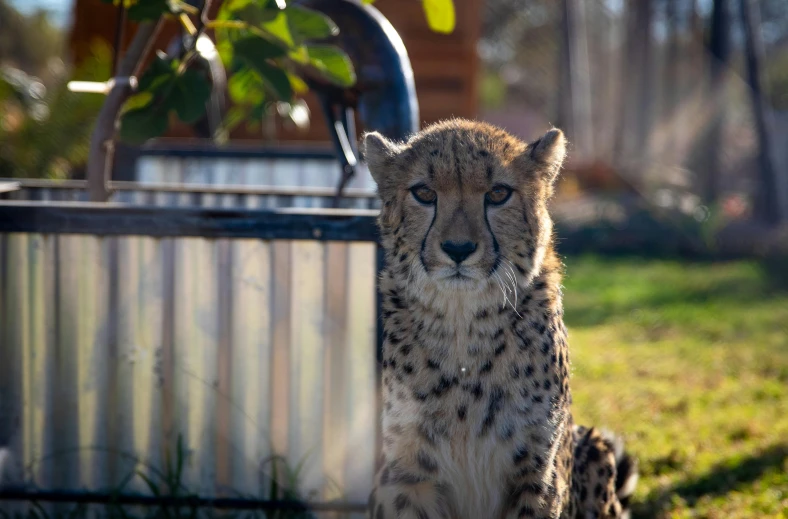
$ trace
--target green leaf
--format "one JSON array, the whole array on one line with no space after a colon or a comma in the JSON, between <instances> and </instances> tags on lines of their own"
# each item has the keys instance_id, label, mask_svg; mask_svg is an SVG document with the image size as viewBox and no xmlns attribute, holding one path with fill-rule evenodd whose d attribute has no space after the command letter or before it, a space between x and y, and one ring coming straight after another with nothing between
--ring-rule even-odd
<instances>
[{"instance_id":1,"label":"green leaf","mask_svg":"<svg viewBox=\"0 0 788 519\"><path fill-rule=\"evenodd\" d=\"M174 77L179 62L173 59L164 57L157 54L153 61L140 79L138 85L138 92L147 91L154 92L160 89L166 82Z\"/></svg>"},{"instance_id":2,"label":"green leaf","mask_svg":"<svg viewBox=\"0 0 788 519\"><path fill-rule=\"evenodd\" d=\"M233 45L231 40L223 34L225 31L216 30L216 48L221 61L225 67L229 67L233 61L234 53Z\"/></svg>"},{"instance_id":3,"label":"green leaf","mask_svg":"<svg viewBox=\"0 0 788 519\"><path fill-rule=\"evenodd\" d=\"M172 91L168 97L170 108L174 109L180 120L188 124L193 124L203 116L206 109L206 105L211 93L211 86L202 74L194 70L188 69L177 80Z\"/></svg>"},{"instance_id":4,"label":"green leaf","mask_svg":"<svg viewBox=\"0 0 788 519\"><path fill-rule=\"evenodd\" d=\"M120 133L120 139L131 144L141 144L149 139L163 135L166 131L168 127L168 110L154 104L126 112L121 118Z\"/></svg>"},{"instance_id":5,"label":"green leaf","mask_svg":"<svg viewBox=\"0 0 788 519\"><path fill-rule=\"evenodd\" d=\"M281 12L277 7L269 8L270 0L233 0L223 4L214 23L217 49L222 60L226 67L230 67L233 63L234 47L236 41L248 38L262 38L269 41L269 45L281 47L285 53L292 44L292 38L289 34L285 19L283 28L282 21L276 21ZM232 27L229 25L240 23L245 27Z\"/></svg>"},{"instance_id":6,"label":"green leaf","mask_svg":"<svg viewBox=\"0 0 788 519\"><path fill-rule=\"evenodd\" d=\"M283 57L286 53L285 49L278 45L268 41L261 37L255 36L249 36L233 42L235 56L244 60L251 64L257 62L263 62L268 59Z\"/></svg>"},{"instance_id":7,"label":"green leaf","mask_svg":"<svg viewBox=\"0 0 788 519\"><path fill-rule=\"evenodd\" d=\"M435 32L447 34L453 32L456 23L454 5L452 0L423 0L423 6L429 27Z\"/></svg>"},{"instance_id":8,"label":"green leaf","mask_svg":"<svg viewBox=\"0 0 788 519\"><path fill-rule=\"evenodd\" d=\"M308 45L307 48L310 60L310 64L314 67L325 77L339 86L348 87L356 83L356 76L352 63L349 58L342 50L337 47L329 45Z\"/></svg>"},{"instance_id":9,"label":"green leaf","mask_svg":"<svg viewBox=\"0 0 788 519\"><path fill-rule=\"evenodd\" d=\"M287 74L294 92L297 94L302 94L306 93L309 89L308 85L299 77L293 74L286 72Z\"/></svg>"},{"instance_id":10,"label":"green leaf","mask_svg":"<svg viewBox=\"0 0 788 519\"><path fill-rule=\"evenodd\" d=\"M139 0L127 9L127 14L129 18L135 21L157 20L162 16L166 14L174 13L171 6L167 0Z\"/></svg>"},{"instance_id":11,"label":"green leaf","mask_svg":"<svg viewBox=\"0 0 788 519\"><path fill-rule=\"evenodd\" d=\"M251 2L240 8L230 10L231 14L231 19L240 20L244 21L254 26L261 27L265 24L273 21L282 13L277 7L270 8L258 2L257 3Z\"/></svg>"},{"instance_id":12,"label":"green leaf","mask_svg":"<svg viewBox=\"0 0 788 519\"><path fill-rule=\"evenodd\" d=\"M311 39L321 39L337 35L339 30L335 23L328 17L321 13L314 10L297 6L288 6L285 12L289 29L291 34L296 41L303 41Z\"/></svg>"},{"instance_id":13,"label":"green leaf","mask_svg":"<svg viewBox=\"0 0 788 519\"><path fill-rule=\"evenodd\" d=\"M282 69L263 63L255 64L255 69L259 72L265 85L272 91L279 100L288 101L292 98L293 94L292 88L288 76Z\"/></svg>"},{"instance_id":14,"label":"green leaf","mask_svg":"<svg viewBox=\"0 0 788 519\"><path fill-rule=\"evenodd\" d=\"M261 42L253 42L251 37L246 43L236 48L236 55L246 64L258 73L266 87L274 93L276 97L282 100L289 100L292 96L292 89L289 79L283 70L270 64L266 60L269 56L255 52L255 48L262 48L260 43L265 41L260 38L255 38ZM231 92L231 96L243 97L239 89L240 85L237 82L233 87L234 93ZM243 76L237 81L250 80L251 76ZM273 52L270 48L267 52ZM274 48L279 49L275 45ZM244 74L241 70L240 74Z\"/></svg>"},{"instance_id":15,"label":"green leaf","mask_svg":"<svg viewBox=\"0 0 788 519\"><path fill-rule=\"evenodd\" d=\"M231 99L235 104L250 105L258 104L262 102L264 98L264 85L262 79L254 69L250 68L245 68L229 76L228 82L228 92Z\"/></svg>"},{"instance_id":16,"label":"green leaf","mask_svg":"<svg viewBox=\"0 0 788 519\"><path fill-rule=\"evenodd\" d=\"M259 0L228 0L222 4L222 9L226 9L230 11L237 11L246 7L254 3L258 5L263 4L263 7L267 2Z\"/></svg>"},{"instance_id":17,"label":"green leaf","mask_svg":"<svg viewBox=\"0 0 788 519\"><path fill-rule=\"evenodd\" d=\"M228 132L238 126L247 116L246 111L242 108L238 106L232 106L226 113L222 123L223 128Z\"/></svg>"},{"instance_id":18,"label":"green leaf","mask_svg":"<svg viewBox=\"0 0 788 519\"><path fill-rule=\"evenodd\" d=\"M141 108L150 104L154 97L152 93L148 91L143 91L135 94L129 97L125 102L121 110L121 114L132 110Z\"/></svg>"},{"instance_id":19,"label":"green leaf","mask_svg":"<svg viewBox=\"0 0 788 519\"><path fill-rule=\"evenodd\" d=\"M371 5L376 0L362 0L362 4Z\"/></svg>"},{"instance_id":20,"label":"green leaf","mask_svg":"<svg viewBox=\"0 0 788 519\"><path fill-rule=\"evenodd\" d=\"M287 15L281 11L276 11L277 15L269 21L259 24L259 27L265 32L275 38L287 47L292 47L296 44L291 33L287 19Z\"/></svg>"},{"instance_id":21,"label":"green leaf","mask_svg":"<svg viewBox=\"0 0 788 519\"><path fill-rule=\"evenodd\" d=\"M302 45L300 45L288 51L287 56L288 59L298 64L303 65L309 65L309 56L306 47Z\"/></svg>"}]
</instances>

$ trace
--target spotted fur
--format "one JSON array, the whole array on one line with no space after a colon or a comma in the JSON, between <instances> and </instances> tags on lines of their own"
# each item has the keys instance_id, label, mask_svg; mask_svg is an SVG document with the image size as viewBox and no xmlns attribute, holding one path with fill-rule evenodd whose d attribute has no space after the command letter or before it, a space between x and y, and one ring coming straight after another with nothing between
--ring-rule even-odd
<instances>
[{"instance_id":1,"label":"spotted fur","mask_svg":"<svg viewBox=\"0 0 788 519\"><path fill-rule=\"evenodd\" d=\"M632 489L625 496L616 484L620 462L613 441L591 430L575 428L570 412L569 355L562 308L561 265L553 249L552 224L546 206L565 154L564 134L554 128L533 144L525 144L501 130L475 121L453 120L431 126L400 145L374 133L365 135L365 155L383 202L379 222L387 262L380 283L383 299L384 346L383 375L383 462L370 501L370 517L377 519L491 519L581 517L621 517Z\"/></svg>"}]
</instances>

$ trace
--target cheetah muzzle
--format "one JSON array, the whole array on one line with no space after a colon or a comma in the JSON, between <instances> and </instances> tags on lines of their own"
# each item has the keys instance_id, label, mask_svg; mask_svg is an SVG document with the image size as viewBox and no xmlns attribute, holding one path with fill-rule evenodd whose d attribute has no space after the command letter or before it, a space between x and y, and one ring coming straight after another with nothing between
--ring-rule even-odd
<instances>
[{"instance_id":1,"label":"cheetah muzzle","mask_svg":"<svg viewBox=\"0 0 788 519\"><path fill-rule=\"evenodd\" d=\"M635 461L624 453L618 438L574 425L570 411L569 360L566 329L562 319L561 266L553 247L552 222L546 208L566 152L563 132L554 128L534 143L526 144L499 129L483 123L455 119L430 126L404 143L392 143L376 132L365 135L363 151L383 203L378 222L387 259L380 283L383 299L384 349L383 374L383 462L369 500L372 519L489 519L581 517L625 517L637 475Z\"/></svg>"}]
</instances>

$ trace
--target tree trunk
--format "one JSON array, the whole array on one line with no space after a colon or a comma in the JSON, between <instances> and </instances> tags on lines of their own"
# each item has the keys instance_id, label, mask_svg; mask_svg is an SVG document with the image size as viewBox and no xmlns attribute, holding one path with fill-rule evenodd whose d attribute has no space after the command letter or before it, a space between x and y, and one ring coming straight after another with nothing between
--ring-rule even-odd
<instances>
[{"instance_id":1,"label":"tree trunk","mask_svg":"<svg viewBox=\"0 0 788 519\"><path fill-rule=\"evenodd\" d=\"M87 168L87 177L90 200L94 202L106 202L109 196L108 183L111 175L114 153L114 140L119 118L119 113L123 104L133 91L127 79L137 75L145 57L148 53L162 24L160 20L156 22L145 22L140 25L127 51L118 66L115 78L116 83L110 91L98 115L91 137Z\"/></svg>"},{"instance_id":2,"label":"tree trunk","mask_svg":"<svg viewBox=\"0 0 788 519\"><path fill-rule=\"evenodd\" d=\"M561 37L559 49L558 66L558 85L556 125L563 129L569 138L573 140L574 130L572 126L572 98L570 68L570 53L571 39L569 21L567 14L568 8L567 4L569 0L561 0L561 20L560 31Z\"/></svg>"},{"instance_id":3,"label":"tree trunk","mask_svg":"<svg viewBox=\"0 0 788 519\"><path fill-rule=\"evenodd\" d=\"M643 153L646 149L651 121L652 77L652 0L631 0L626 5L626 18L627 32L620 79L622 92L620 109L615 141L616 156L620 159L635 156L643 159Z\"/></svg>"},{"instance_id":4,"label":"tree trunk","mask_svg":"<svg viewBox=\"0 0 788 519\"><path fill-rule=\"evenodd\" d=\"M760 184L759 203L755 204L759 217L768 223L778 223L788 219L788 179L784 172L777 171L772 161L771 132L773 126L770 120L768 108L765 106L762 92L761 75L762 45L759 35L760 24L758 6L753 0L740 0L740 5L745 44L747 75L756 126L758 142Z\"/></svg>"},{"instance_id":5,"label":"tree trunk","mask_svg":"<svg viewBox=\"0 0 788 519\"><path fill-rule=\"evenodd\" d=\"M665 13L667 26L667 50L665 58L665 68L663 78L663 98L664 114L669 117L672 116L673 112L676 108L679 97L679 89L678 74L680 63L678 25L677 0L666 0L666 9Z\"/></svg>"},{"instance_id":6,"label":"tree trunk","mask_svg":"<svg viewBox=\"0 0 788 519\"><path fill-rule=\"evenodd\" d=\"M632 111L636 118L635 123L635 128L637 132L636 149L638 153L647 152L649 134L651 126L652 100L656 92L652 89L653 83L652 34L653 2L649 0L638 0L636 4L637 30L636 34L638 67L638 79L636 95L636 105L632 107Z\"/></svg>"},{"instance_id":7,"label":"tree trunk","mask_svg":"<svg viewBox=\"0 0 788 519\"><path fill-rule=\"evenodd\" d=\"M559 76L559 121L564 127L569 138L574 144L574 154L581 161L588 159L593 152L593 129L592 125L590 73L588 63L588 56L585 9L583 0L562 0L562 39Z\"/></svg>"},{"instance_id":8,"label":"tree trunk","mask_svg":"<svg viewBox=\"0 0 788 519\"><path fill-rule=\"evenodd\" d=\"M575 151L579 160L588 160L593 152L593 134L591 100L591 91L586 24L585 0L564 0L564 15L567 20L569 61L569 82L571 93L571 110L572 126L574 133Z\"/></svg>"},{"instance_id":9,"label":"tree trunk","mask_svg":"<svg viewBox=\"0 0 788 519\"><path fill-rule=\"evenodd\" d=\"M707 141L706 154L707 158L701 191L703 200L710 205L718 201L720 181L722 176L721 155L723 147L722 139L726 116L726 105L725 101L726 81L725 74L730 58L730 18L726 0L714 0L712 15L709 48L711 61L708 76L711 105L713 113Z\"/></svg>"},{"instance_id":10,"label":"tree trunk","mask_svg":"<svg viewBox=\"0 0 788 519\"><path fill-rule=\"evenodd\" d=\"M705 49L703 31L703 25L699 9L698 0L692 0L689 23L690 39L690 55L691 71L702 70L705 53ZM691 85L698 85L697 77L691 77Z\"/></svg>"}]
</instances>

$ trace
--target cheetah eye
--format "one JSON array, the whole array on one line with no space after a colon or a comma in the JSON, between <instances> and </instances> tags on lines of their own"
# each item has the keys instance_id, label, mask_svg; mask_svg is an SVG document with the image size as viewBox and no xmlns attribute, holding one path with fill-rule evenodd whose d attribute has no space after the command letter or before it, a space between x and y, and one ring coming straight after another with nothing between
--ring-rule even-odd
<instances>
[{"instance_id":1,"label":"cheetah eye","mask_svg":"<svg viewBox=\"0 0 788 519\"><path fill-rule=\"evenodd\" d=\"M488 202L493 205L501 205L508 200L512 193L512 189L507 186L503 185L495 185L490 191L486 193L485 197Z\"/></svg>"},{"instance_id":2,"label":"cheetah eye","mask_svg":"<svg viewBox=\"0 0 788 519\"><path fill-rule=\"evenodd\" d=\"M435 203L437 198L437 193L433 190L422 184L418 184L420 185L413 186L410 190L414 198L420 203L426 205L431 205Z\"/></svg>"}]
</instances>

